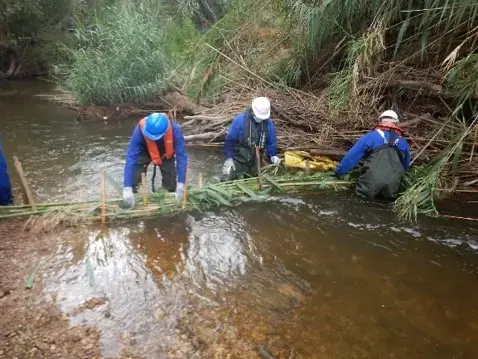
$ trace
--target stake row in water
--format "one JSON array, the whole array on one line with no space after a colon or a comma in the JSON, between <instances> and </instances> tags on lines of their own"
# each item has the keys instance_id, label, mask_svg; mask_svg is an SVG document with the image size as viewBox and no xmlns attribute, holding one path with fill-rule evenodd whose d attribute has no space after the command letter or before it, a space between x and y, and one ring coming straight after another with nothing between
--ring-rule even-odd
<instances>
[{"instance_id":1,"label":"stake row in water","mask_svg":"<svg viewBox=\"0 0 478 359\"><path fill-rule=\"evenodd\" d=\"M102 179L101 200L97 201L36 204L37 211L27 206L14 206L0 207L0 218L10 218L37 215L41 216L55 224L59 223L72 224L99 220L110 221L117 219L140 218L193 210L203 211L213 207L226 206L236 206L245 200L261 201L271 194L282 194L304 192L312 190L342 190L350 187L353 181L338 180L329 173L323 173L308 175L301 173L294 175L275 175L262 173L261 182L256 178L251 178L214 184L210 183L197 187L189 186L187 192L181 202L177 202L173 193L169 193L164 190L154 193L147 194L143 192L135 198L137 205L135 209L125 209L121 199L106 200L105 196L104 179Z\"/></svg>"}]
</instances>

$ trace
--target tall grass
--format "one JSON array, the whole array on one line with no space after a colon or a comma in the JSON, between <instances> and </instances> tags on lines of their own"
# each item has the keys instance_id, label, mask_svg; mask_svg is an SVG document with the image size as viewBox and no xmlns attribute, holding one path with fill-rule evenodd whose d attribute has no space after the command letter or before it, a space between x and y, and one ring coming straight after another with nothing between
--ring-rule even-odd
<instances>
[{"instance_id":1,"label":"tall grass","mask_svg":"<svg viewBox=\"0 0 478 359\"><path fill-rule=\"evenodd\" d=\"M327 100L330 110L335 111L346 109L350 105L356 103L361 95L359 88L359 83L363 75L369 76L373 75L383 56L384 48L384 30L380 23L376 27L366 32L361 37L348 41L346 48L346 56L342 62L342 69L332 75L327 94Z\"/></svg>"},{"instance_id":2,"label":"tall grass","mask_svg":"<svg viewBox=\"0 0 478 359\"><path fill-rule=\"evenodd\" d=\"M183 52L188 45L188 41L193 41L196 34L195 28L187 21L179 27L164 16L163 7L156 5L154 1L146 1L138 5L127 2L104 8L96 17L92 25L79 25L75 31L76 47L66 49L71 59L68 65L57 68L57 74L66 74L65 85L75 93L80 104L92 104L111 105L131 101L142 101L155 98L176 80L179 81L185 69L180 67Z\"/></svg>"},{"instance_id":3,"label":"tall grass","mask_svg":"<svg viewBox=\"0 0 478 359\"><path fill-rule=\"evenodd\" d=\"M324 58L333 67L328 70L338 73L340 77L332 80L329 92L333 94L332 99L336 103L336 88L343 92L341 86L337 87L337 83L344 84L340 81L345 69L352 77L352 87L364 72L375 73L384 63L389 63L389 68L401 63L413 67L435 66L441 63L455 48L459 49L458 59L477 50L478 0L392 0L388 1L376 0L280 0L281 6L302 28L308 51L302 62L303 69L314 61L324 62ZM458 85L460 94L465 97L472 93L475 83L469 80L464 88ZM449 79L456 83L458 70L449 74ZM345 43L355 43L363 46L358 49L353 46L338 46ZM473 59L469 58L465 61L470 68ZM324 57L324 51L331 57L332 61ZM367 58L375 61L362 61Z\"/></svg>"},{"instance_id":4,"label":"tall grass","mask_svg":"<svg viewBox=\"0 0 478 359\"><path fill-rule=\"evenodd\" d=\"M439 195L438 191L440 187L448 182L447 176L455 176L458 167L458 163L463 150L463 145L468 136L474 131L477 120L476 117L473 122L461 133L456 136L444 150L424 167L416 169L412 169L406 176L404 185L405 189L395 203L394 209L397 214L399 219L409 222L416 222L418 214L436 214L437 210L435 204L435 200Z\"/></svg>"},{"instance_id":5,"label":"tall grass","mask_svg":"<svg viewBox=\"0 0 478 359\"><path fill-rule=\"evenodd\" d=\"M204 33L199 43L192 62L194 73L189 82L189 94L194 98L209 97L218 95L224 86L232 84L239 87L253 85L258 82L280 86L299 83L299 79L302 75L300 50L304 47L299 45L301 33L296 25L291 25L286 16L282 15L277 6L277 0L269 0L262 2L251 0L242 0L234 3L225 16Z\"/></svg>"},{"instance_id":6,"label":"tall grass","mask_svg":"<svg viewBox=\"0 0 478 359\"><path fill-rule=\"evenodd\" d=\"M334 40L341 39L345 36L356 36L375 26L377 22L381 21L393 32L394 53L408 42L418 38L425 52L433 34L442 34L452 29L473 29L476 24L476 20L478 13L478 3L474 0L360 0L356 1L344 0L281 0L282 6L293 14L300 23L304 26L308 44L313 51L319 51L327 43ZM449 44L450 37L445 37L441 40L441 44ZM457 35L452 33L451 37Z\"/></svg>"}]
</instances>

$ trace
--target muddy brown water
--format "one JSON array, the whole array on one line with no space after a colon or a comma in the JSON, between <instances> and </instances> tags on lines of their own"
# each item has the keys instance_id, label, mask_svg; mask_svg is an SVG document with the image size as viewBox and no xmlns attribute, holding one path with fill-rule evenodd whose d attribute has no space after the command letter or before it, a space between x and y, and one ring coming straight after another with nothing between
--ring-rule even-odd
<instances>
[{"instance_id":1,"label":"muddy brown water","mask_svg":"<svg viewBox=\"0 0 478 359\"><path fill-rule=\"evenodd\" d=\"M111 224L106 228L88 227L66 230L54 255L39 259L38 275L45 283L45 295L69 316L72 325L85 324L100 328L104 356L116 356L126 347L146 358L178 357L313 358L478 358L478 228L467 223L424 218L415 227L396 223L388 206L361 201L346 193L323 193L308 196L273 198L263 203L247 203L235 208ZM96 199L99 195L99 170L104 167L111 176L121 183L125 149L134 121L99 123L77 123L74 113L34 96L50 89L42 82L22 82L5 85L0 89L1 129L5 154L19 156L40 200L56 201ZM201 171L205 176L217 173L221 166L221 153L189 149L191 180ZM114 188L109 188L108 196L116 196Z\"/></svg>"}]
</instances>

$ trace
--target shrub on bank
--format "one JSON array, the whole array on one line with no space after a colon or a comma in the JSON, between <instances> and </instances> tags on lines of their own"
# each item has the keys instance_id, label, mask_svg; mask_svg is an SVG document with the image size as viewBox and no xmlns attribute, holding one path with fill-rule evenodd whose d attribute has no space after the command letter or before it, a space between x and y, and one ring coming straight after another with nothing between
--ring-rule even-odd
<instances>
[{"instance_id":1,"label":"shrub on bank","mask_svg":"<svg viewBox=\"0 0 478 359\"><path fill-rule=\"evenodd\" d=\"M91 104L112 105L129 101L143 101L153 99L162 93L173 81L178 80L183 76L184 69L181 65L184 51L188 44L196 35L196 30L188 20L180 26L175 25L167 16L160 6L144 2L140 5L124 4L104 8L91 25L79 25L74 33L76 41L75 47L66 49L70 59L69 64L58 67L56 73L65 76L64 83L69 90L73 91L81 104Z\"/></svg>"}]
</instances>

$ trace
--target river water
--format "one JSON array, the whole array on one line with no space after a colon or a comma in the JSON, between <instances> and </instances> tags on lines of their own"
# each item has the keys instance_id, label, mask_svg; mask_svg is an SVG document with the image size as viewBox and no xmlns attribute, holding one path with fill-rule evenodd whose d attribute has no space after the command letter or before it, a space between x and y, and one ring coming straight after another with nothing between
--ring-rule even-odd
<instances>
[{"instance_id":1,"label":"river water","mask_svg":"<svg viewBox=\"0 0 478 359\"><path fill-rule=\"evenodd\" d=\"M69 315L72 325L85 324L100 328L103 355L115 357L124 349L145 358L430 358L478 358L478 228L466 223L423 218L414 227L397 223L386 206L358 200L349 194L322 193L313 196L275 198L260 204L248 203L235 208L110 224L108 228L86 227L65 230L59 236L55 255L41 260L39 272L44 280L45 295ZM1 131L6 156L18 155L39 201L87 200L99 198L99 172L102 167L121 184L125 147L136 120L83 123L76 122L74 113L34 95L51 89L41 82L8 83L0 89ZM189 149L189 172L193 184L200 171L207 177L219 172L222 154L208 150ZM113 188L108 188L108 197L118 196Z\"/></svg>"}]
</instances>

